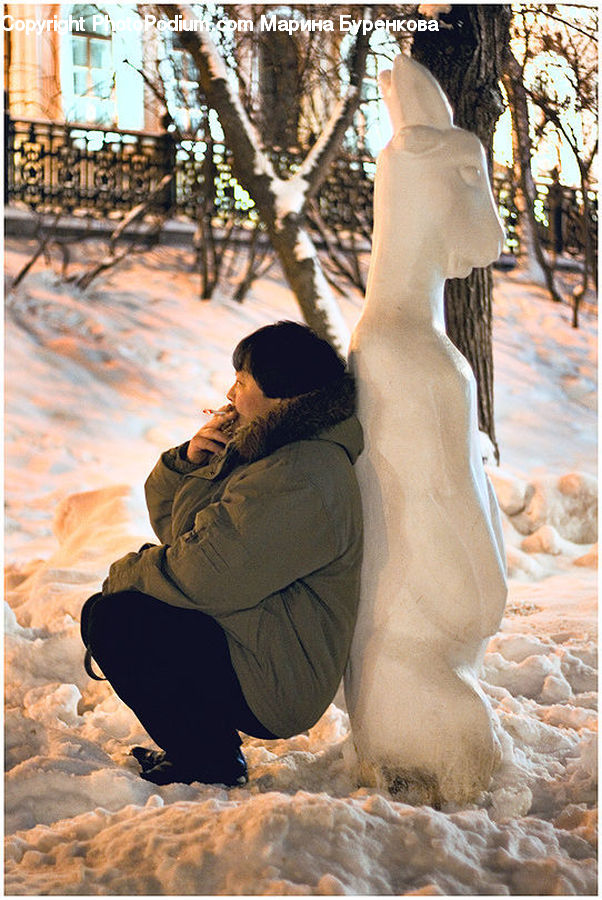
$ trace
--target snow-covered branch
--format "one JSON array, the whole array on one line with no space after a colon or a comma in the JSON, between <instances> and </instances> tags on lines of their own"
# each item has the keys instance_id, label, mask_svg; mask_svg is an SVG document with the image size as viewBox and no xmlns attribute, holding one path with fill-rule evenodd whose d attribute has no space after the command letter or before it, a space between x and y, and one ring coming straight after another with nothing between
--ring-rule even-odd
<instances>
[{"instance_id":1,"label":"snow-covered branch","mask_svg":"<svg viewBox=\"0 0 602 900\"><path fill-rule=\"evenodd\" d=\"M193 32L183 31L178 34L179 44L191 55L199 72L200 85L209 103L217 112L228 143L237 150L233 163L233 171L243 184L248 184L251 177L261 179L264 175L267 182L277 178L269 158L261 149L260 136L251 122L237 93L231 84L225 64L216 46L206 31L200 29ZM157 8L167 19L178 15L185 19L198 18L193 8L186 4L158 4ZM257 203L261 198L254 197Z\"/></svg>"}]
</instances>

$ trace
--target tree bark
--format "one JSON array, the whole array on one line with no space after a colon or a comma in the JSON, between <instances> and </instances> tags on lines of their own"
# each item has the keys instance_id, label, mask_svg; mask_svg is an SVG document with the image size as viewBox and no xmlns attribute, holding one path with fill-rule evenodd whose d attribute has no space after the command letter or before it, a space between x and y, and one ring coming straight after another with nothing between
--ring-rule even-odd
<instances>
[{"instance_id":1,"label":"tree bark","mask_svg":"<svg viewBox=\"0 0 602 900\"><path fill-rule=\"evenodd\" d=\"M477 401L479 428L487 433L492 441L499 461L499 452L495 439L495 429L488 430L483 424L494 423L494 417L492 339L492 304L493 282L491 267L473 270L468 279L450 279L446 285L446 331L455 344L469 361L477 382ZM483 348L488 348L489 352L483 352ZM484 384L488 389L480 389Z\"/></svg>"},{"instance_id":2,"label":"tree bark","mask_svg":"<svg viewBox=\"0 0 602 900\"><path fill-rule=\"evenodd\" d=\"M476 133L486 149L491 167L493 134L496 122L503 108L499 85L504 69L505 56L508 48L511 7L507 4L489 5L453 5L450 12L438 16L443 27L437 32L417 33L414 38L412 56L431 70L446 93L455 112L454 119L457 126ZM492 276L489 270L474 270L468 278L447 281L445 296L447 334L470 363L476 378L478 394L479 428L489 435L499 461L499 450L495 434L493 390L492 316Z\"/></svg>"},{"instance_id":3,"label":"tree bark","mask_svg":"<svg viewBox=\"0 0 602 900\"><path fill-rule=\"evenodd\" d=\"M298 129L301 110L298 81L299 67L297 41L290 33L271 33L260 34L259 49L259 69L260 89L263 101L261 112L261 127L262 137L266 144L283 148L296 145L298 140Z\"/></svg>"}]
</instances>

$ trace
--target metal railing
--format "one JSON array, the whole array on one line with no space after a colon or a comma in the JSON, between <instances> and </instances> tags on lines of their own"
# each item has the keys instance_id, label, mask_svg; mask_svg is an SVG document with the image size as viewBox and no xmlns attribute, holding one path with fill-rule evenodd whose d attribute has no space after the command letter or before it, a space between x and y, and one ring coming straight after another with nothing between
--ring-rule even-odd
<instances>
[{"instance_id":1,"label":"metal railing","mask_svg":"<svg viewBox=\"0 0 602 900\"><path fill-rule=\"evenodd\" d=\"M7 118L5 132L6 199L9 204L25 207L38 213L62 213L100 218L119 218L139 203L145 201L167 172L176 174L169 189L153 200L153 209L196 220L200 210L209 208L219 225L234 218L241 221L258 219L252 199L232 174L231 154L224 145L214 141L194 138L177 140L169 133L158 135L73 124L58 124L44 121ZM321 216L333 228L371 227L372 183L373 160L367 156L346 153L335 163L317 199ZM273 162L281 172L289 171L301 162L303 153L299 151L273 152Z\"/></svg>"},{"instance_id":2,"label":"metal railing","mask_svg":"<svg viewBox=\"0 0 602 900\"><path fill-rule=\"evenodd\" d=\"M582 257L584 253L584 233L583 196L579 190L545 182L536 182L535 214L540 240L544 248L575 257ZM498 173L494 178L494 190L506 230L507 249L512 253L517 253L519 249L519 214L515 200L517 187L510 173ZM598 219L598 207L597 194L593 191L588 193L588 215L587 228L594 258L597 257Z\"/></svg>"},{"instance_id":3,"label":"metal railing","mask_svg":"<svg viewBox=\"0 0 602 900\"><path fill-rule=\"evenodd\" d=\"M5 192L7 203L38 212L118 220L139 203L144 201L167 173L176 173L168 188L153 199L152 211L195 221L203 211L219 226L235 219L237 223L258 222L253 200L233 175L229 149L207 136L176 140L170 132L160 135L69 123L65 124L5 116ZM370 239L372 220L374 161L365 151L343 150L333 164L315 199L315 212L331 230ZM539 184L535 211L543 244L574 256L582 256L584 239L580 192L567 188L550 192L548 185ZM507 233L507 250L512 254L518 251L518 214L515 203L516 187L508 173L494 178L494 188ZM283 175L296 169L307 150L272 151L273 166ZM593 253L597 255L597 200L594 194L589 197L590 219L588 226Z\"/></svg>"},{"instance_id":4,"label":"metal railing","mask_svg":"<svg viewBox=\"0 0 602 900\"><path fill-rule=\"evenodd\" d=\"M102 217L118 218L145 198L169 168L171 148L165 138L136 132L126 132L32 120L9 120L5 132L6 148L7 202L22 205L39 213L60 211L66 214L84 214ZM168 208L172 203L171 197L157 198L157 205Z\"/></svg>"}]
</instances>

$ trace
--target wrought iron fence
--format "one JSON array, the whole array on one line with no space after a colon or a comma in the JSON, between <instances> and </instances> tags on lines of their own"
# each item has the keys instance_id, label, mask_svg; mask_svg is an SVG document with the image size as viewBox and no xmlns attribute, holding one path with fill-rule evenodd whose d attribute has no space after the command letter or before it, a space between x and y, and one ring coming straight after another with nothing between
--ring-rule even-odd
<instances>
[{"instance_id":1,"label":"wrought iron fence","mask_svg":"<svg viewBox=\"0 0 602 900\"><path fill-rule=\"evenodd\" d=\"M253 200L232 174L231 155L227 147L207 137L176 140L172 134L154 135L146 133L5 117L5 192L8 203L43 213L61 213L99 218L117 219L146 199L167 172L176 174L169 188L153 200L154 211L196 220L201 212L208 213L218 226L234 219L240 224L258 219ZM344 150L335 161L316 198L314 211L331 230L369 238L372 228L374 160L364 152ZM566 188L553 199L548 186L541 184L538 188L536 214L543 243L550 248L561 243L564 252L577 256L583 253L583 225L580 193ZM510 176L496 176L494 187L507 235L507 251L518 252L518 213L515 203L515 186ZM284 174L300 164L304 150L273 151L272 158L276 170ZM590 239L597 254L597 203L594 194L590 198Z\"/></svg>"},{"instance_id":2,"label":"wrought iron fence","mask_svg":"<svg viewBox=\"0 0 602 900\"><path fill-rule=\"evenodd\" d=\"M172 148L164 138L140 133L62 125L49 122L8 119L5 136L6 145L7 202L23 205L38 212L82 213L100 217L118 218L146 197L170 167ZM159 206L169 207L173 201L170 196L156 199Z\"/></svg>"},{"instance_id":3,"label":"wrought iron fence","mask_svg":"<svg viewBox=\"0 0 602 900\"><path fill-rule=\"evenodd\" d=\"M253 200L232 174L231 154L223 144L209 140L187 139L177 140L169 133L158 135L20 119L7 119L5 131L6 196L9 203L26 207L39 213L63 213L100 218L119 218L137 204L148 199L149 194L165 174L172 172L175 176L170 189L153 201L153 209L196 220L200 210L209 209L218 225L235 218L240 221L257 219ZM317 200L321 214L331 227L353 227L356 222L366 221L371 228L372 179L373 159L345 154L334 166ZM301 151L274 152L274 161L281 172L301 162Z\"/></svg>"},{"instance_id":4,"label":"wrought iron fence","mask_svg":"<svg viewBox=\"0 0 602 900\"><path fill-rule=\"evenodd\" d=\"M534 209L539 236L544 247L574 257L583 257L585 239L584 228L587 227L594 260L597 260L598 234L598 209L597 194L593 191L588 193L588 218L586 227L583 214L583 197L581 191L556 184L539 182L535 184L536 194ZM519 251L519 214L515 200L517 187L510 174L499 174L494 179L494 188L500 211L506 230L506 242L508 250L513 254Z\"/></svg>"}]
</instances>

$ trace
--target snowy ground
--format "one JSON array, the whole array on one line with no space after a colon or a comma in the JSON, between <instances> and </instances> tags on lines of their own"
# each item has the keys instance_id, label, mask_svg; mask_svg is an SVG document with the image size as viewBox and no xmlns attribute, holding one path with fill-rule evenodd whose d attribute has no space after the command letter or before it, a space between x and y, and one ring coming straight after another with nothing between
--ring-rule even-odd
<instances>
[{"instance_id":1,"label":"snowy ground","mask_svg":"<svg viewBox=\"0 0 602 900\"><path fill-rule=\"evenodd\" d=\"M504 764L479 803L467 809L414 808L356 784L347 718L341 695L311 732L286 741L244 740L252 780L243 790L198 785L157 788L141 780L127 749L145 738L136 720L104 684L91 682L83 672L77 621L83 600L98 588L111 560L151 538L140 487L160 451L185 439L198 427L200 409L220 402L231 378L229 352L240 336L266 322L298 315L289 293L278 280L263 279L242 307L221 296L204 305L195 298L197 278L185 271L185 251L162 248L99 279L83 297L40 263L7 302L7 606L6 893L19 895L136 894L595 894L596 708L596 611L595 486L596 318L584 312L580 331L569 328L569 312L515 277L498 278L495 317L498 429L503 467L491 472L503 508L511 581L507 615L486 656L484 686L498 717ZM27 258L25 246L9 240L6 267L14 275ZM350 327L359 314L359 298L342 303Z\"/></svg>"}]
</instances>

